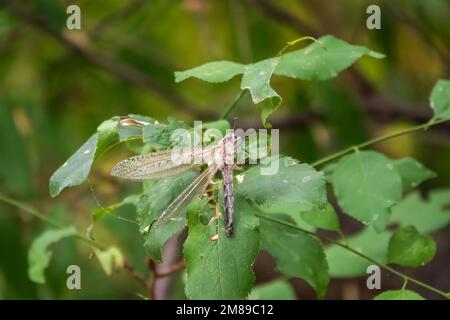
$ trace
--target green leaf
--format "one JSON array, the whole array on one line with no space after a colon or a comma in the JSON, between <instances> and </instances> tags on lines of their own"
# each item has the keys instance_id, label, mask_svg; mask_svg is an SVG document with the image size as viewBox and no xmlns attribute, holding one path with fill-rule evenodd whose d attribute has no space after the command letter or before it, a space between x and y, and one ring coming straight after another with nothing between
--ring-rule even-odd
<instances>
[{"instance_id":1,"label":"green leaf","mask_svg":"<svg viewBox=\"0 0 450 320\"><path fill-rule=\"evenodd\" d=\"M45 280L44 271L49 265L52 253L48 248L50 245L55 243L67 237L72 236L76 234L76 230L73 226L61 229L51 229L46 231L37 237L33 242L28 252L28 273L30 280L37 283L44 284Z\"/></svg>"},{"instance_id":2,"label":"green leaf","mask_svg":"<svg viewBox=\"0 0 450 320\"><path fill-rule=\"evenodd\" d=\"M200 223L199 210L189 210L188 215L188 237L184 245L184 255L187 267L187 277L185 289L187 297L191 299L243 299L247 297L256 277L251 269L259 249L259 244L257 228L259 220L252 214L253 209L243 197L236 196L234 206L234 231L231 237L226 237L223 219L217 219L208 226ZM208 222L214 213L209 211L204 220ZM213 235L218 235L217 240L213 240Z\"/></svg>"},{"instance_id":3,"label":"green leaf","mask_svg":"<svg viewBox=\"0 0 450 320\"><path fill-rule=\"evenodd\" d=\"M241 90L250 89L253 103L261 105L261 118L265 127L271 127L267 119L278 107L282 100L280 96L270 87L270 80L273 74L281 75L306 80L323 80L335 77L339 73L365 54L377 58L381 58L385 56L362 46L354 46L329 35L321 38L319 44L315 43L304 49L295 51L257 62L253 64L244 65L228 61L220 61L210 62L182 72L175 72L175 81L180 82L192 76L202 80L215 83L228 81L238 74L243 74L241 85Z\"/></svg>"},{"instance_id":4,"label":"green leaf","mask_svg":"<svg viewBox=\"0 0 450 320\"><path fill-rule=\"evenodd\" d=\"M302 220L314 227L333 231L340 232L340 225L338 217L332 205L328 203L324 208L314 207L311 211L302 212L301 215Z\"/></svg>"},{"instance_id":5,"label":"green leaf","mask_svg":"<svg viewBox=\"0 0 450 320\"><path fill-rule=\"evenodd\" d=\"M152 188L142 195L137 205L137 209L138 215L137 220L139 224L141 233L145 234L145 247L151 258L157 261L161 261L161 249L166 241L185 226L186 222L184 214L177 219L173 219L157 228L148 228L160 215L169 205L196 177L196 173L192 172L187 173L171 178L159 180Z\"/></svg>"},{"instance_id":6,"label":"green leaf","mask_svg":"<svg viewBox=\"0 0 450 320\"><path fill-rule=\"evenodd\" d=\"M288 157L272 157L271 167L278 170L272 175L264 175L262 169L269 167L265 165L254 166L242 174L244 180L236 186L236 193L240 193L247 198L252 200L259 206L261 210L267 213L283 213L298 214L302 211L308 211L316 207L323 207L327 203L325 188L325 183L322 172L318 172L308 164L300 163L293 159Z\"/></svg>"},{"instance_id":7,"label":"green leaf","mask_svg":"<svg viewBox=\"0 0 450 320\"><path fill-rule=\"evenodd\" d=\"M325 296L329 280L328 273L328 267L324 252L320 242L315 238L301 231L292 231L283 226L261 218L260 223L260 235L262 248L268 251L277 261L277 269L282 273L288 276L302 278L315 289L319 298L323 298Z\"/></svg>"},{"instance_id":8,"label":"green leaf","mask_svg":"<svg viewBox=\"0 0 450 320\"><path fill-rule=\"evenodd\" d=\"M250 91L252 100L255 105L261 102L266 99L280 96L270 87L270 80L274 70L277 65L279 58L271 58L246 66L245 73L242 78L241 85L242 90L248 89Z\"/></svg>"},{"instance_id":9,"label":"green leaf","mask_svg":"<svg viewBox=\"0 0 450 320\"><path fill-rule=\"evenodd\" d=\"M320 44L314 43L303 49L287 53L282 55L274 73L278 75L282 75L294 78L306 80L324 80L336 77L340 72L348 67L365 54L375 58L382 58L385 56L365 47L351 45L330 35L319 38Z\"/></svg>"},{"instance_id":10,"label":"green leaf","mask_svg":"<svg viewBox=\"0 0 450 320\"><path fill-rule=\"evenodd\" d=\"M429 195L428 199L424 200L418 192L413 193L409 195L399 203L392 207L392 215L391 222L399 224L402 227L409 225L414 225L419 232L424 233L432 232L444 227L450 223L450 212L449 208L450 202L450 189L442 189L440 190L433 190Z\"/></svg>"},{"instance_id":11,"label":"green leaf","mask_svg":"<svg viewBox=\"0 0 450 320\"><path fill-rule=\"evenodd\" d=\"M99 261L102 268L108 276L112 275L113 271L118 270L123 268L124 262L124 258L122 252L116 246L112 246L105 250L101 250L94 248L94 251Z\"/></svg>"},{"instance_id":12,"label":"green leaf","mask_svg":"<svg viewBox=\"0 0 450 320\"><path fill-rule=\"evenodd\" d=\"M118 120L106 120L97 128L97 132L98 136L95 153L94 160L97 159L104 153L112 147L120 142L118 133L117 128Z\"/></svg>"},{"instance_id":13,"label":"green leaf","mask_svg":"<svg viewBox=\"0 0 450 320\"><path fill-rule=\"evenodd\" d=\"M164 124L156 122L154 123L150 123L143 128L143 139L144 143L149 144L157 148L162 149L166 149L173 145L175 141L172 140L172 134L175 130L180 129L190 129L184 122L178 121L173 118L168 118L168 124Z\"/></svg>"},{"instance_id":14,"label":"green leaf","mask_svg":"<svg viewBox=\"0 0 450 320\"><path fill-rule=\"evenodd\" d=\"M253 103L256 104L263 102L261 109L261 118L265 127L271 127L267 120L268 116L276 110L281 102L281 97L274 91L270 85L270 80L280 58L271 58L246 66L245 72L241 81L241 89L243 90L247 89L250 91Z\"/></svg>"},{"instance_id":15,"label":"green leaf","mask_svg":"<svg viewBox=\"0 0 450 320\"><path fill-rule=\"evenodd\" d=\"M433 88L430 98L430 105L434 112L434 119L450 119L450 80L439 80Z\"/></svg>"},{"instance_id":16,"label":"green leaf","mask_svg":"<svg viewBox=\"0 0 450 320\"><path fill-rule=\"evenodd\" d=\"M403 186L403 190L406 191L416 187L423 182L429 179L436 177L436 174L432 171L425 167L415 159L408 157L393 161L393 164L396 170L401 176Z\"/></svg>"},{"instance_id":17,"label":"green leaf","mask_svg":"<svg viewBox=\"0 0 450 320\"><path fill-rule=\"evenodd\" d=\"M52 197L56 197L63 189L67 187L79 185L86 180L93 162L98 138L98 132L90 137L86 143L84 144L51 176L49 184L50 194Z\"/></svg>"},{"instance_id":18,"label":"green leaf","mask_svg":"<svg viewBox=\"0 0 450 320\"><path fill-rule=\"evenodd\" d=\"M367 275L367 267L372 264L372 263L345 249L336 245L330 245L325 251L330 271L330 276L334 278L344 278L362 276ZM387 259L387 250L389 239L392 233L385 231L381 233L377 233L374 229L370 227L354 235L347 237L348 244L349 246L381 263L386 263Z\"/></svg>"},{"instance_id":19,"label":"green leaf","mask_svg":"<svg viewBox=\"0 0 450 320\"><path fill-rule=\"evenodd\" d=\"M376 296L373 300L426 300L423 297L415 292L409 290L403 289L401 290L395 290L387 291L383 292Z\"/></svg>"},{"instance_id":20,"label":"green leaf","mask_svg":"<svg viewBox=\"0 0 450 320\"><path fill-rule=\"evenodd\" d=\"M93 223L95 223L99 220L104 217L112 214L118 209L127 204L132 204L137 205L138 202L141 195L142 194L135 194L133 195L127 196L124 200L119 203L114 204L107 207L101 207L94 209L92 213Z\"/></svg>"},{"instance_id":21,"label":"green leaf","mask_svg":"<svg viewBox=\"0 0 450 320\"><path fill-rule=\"evenodd\" d=\"M119 142L119 137L117 131L117 121L113 120L107 120L98 127L97 132L88 139L62 166L58 168L50 178L49 185L50 195L55 198L64 188L79 185L85 181L89 173L94 160L96 159L110 148Z\"/></svg>"},{"instance_id":22,"label":"green leaf","mask_svg":"<svg viewBox=\"0 0 450 320\"><path fill-rule=\"evenodd\" d=\"M173 236L180 232L186 225L186 219L184 215L177 220L172 220L157 228L151 228L149 232L145 237L145 241L144 246L148 255L155 261L159 262L163 260L162 259L161 251L165 243Z\"/></svg>"},{"instance_id":23,"label":"green leaf","mask_svg":"<svg viewBox=\"0 0 450 320\"><path fill-rule=\"evenodd\" d=\"M253 288L251 294L250 292L249 300L296 300L296 295L291 285L287 281L281 280L277 280L257 285Z\"/></svg>"},{"instance_id":24,"label":"green leaf","mask_svg":"<svg viewBox=\"0 0 450 320\"><path fill-rule=\"evenodd\" d=\"M389 241L388 254L388 263L395 263L401 266L408 267L415 267L422 266L431 261L435 254L436 250L436 244L431 236L420 234L414 226L406 226L396 230Z\"/></svg>"},{"instance_id":25,"label":"green leaf","mask_svg":"<svg viewBox=\"0 0 450 320\"><path fill-rule=\"evenodd\" d=\"M265 128L271 128L272 126L268 121L267 119L279 106L282 100L281 97L277 96L275 97L269 98L262 101L260 105L261 111L261 120Z\"/></svg>"},{"instance_id":26,"label":"green leaf","mask_svg":"<svg viewBox=\"0 0 450 320\"><path fill-rule=\"evenodd\" d=\"M383 231L389 219L390 213L390 207L399 201L402 195L402 181L400 176L394 169L392 162L382 154L371 151L358 151L354 153L346 156L340 159L332 175L332 182L338 202L344 212L364 223L373 225L375 229L379 232Z\"/></svg>"},{"instance_id":27,"label":"green leaf","mask_svg":"<svg viewBox=\"0 0 450 320\"><path fill-rule=\"evenodd\" d=\"M241 81L241 89L244 90L248 89L251 94L252 100L254 104L261 104L261 115L262 121L265 127L271 127L267 120L268 116L276 110L281 102L281 97L270 87L270 79L278 62L279 58L275 57L257 62L257 63L246 65L239 64L227 61L219 61L207 63L198 67L182 72L175 72L176 83L191 77L195 77L210 82L222 82L227 81L239 74L243 74Z\"/></svg>"},{"instance_id":28,"label":"green leaf","mask_svg":"<svg viewBox=\"0 0 450 320\"><path fill-rule=\"evenodd\" d=\"M425 201L421 198L419 193L414 193L408 196L396 205L392 207L392 213L390 223L395 223L402 227L410 225L414 225L420 233L432 232L446 226L450 221L450 210L443 210L450 202L450 189L443 189L431 192L429 196L429 200ZM366 269L371 263L336 245L332 245L325 250L330 268L330 276L339 278L343 277L367 276ZM387 263L387 258L388 244L392 233L387 231L378 234L370 227L355 235L347 237L350 246L382 263Z\"/></svg>"},{"instance_id":29,"label":"green leaf","mask_svg":"<svg viewBox=\"0 0 450 320\"><path fill-rule=\"evenodd\" d=\"M150 117L139 115L131 114L126 117L131 119L137 121L136 125L127 125L123 123L119 122L117 127L120 141L125 141L137 137L142 138L143 134L143 126L146 124L155 123L154 119Z\"/></svg>"},{"instance_id":30,"label":"green leaf","mask_svg":"<svg viewBox=\"0 0 450 320\"><path fill-rule=\"evenodd\" d=\"M244 72L244 65L228 61L217 61L213 62L210 62L188 70L180 72L175 72L175 82L180 82L190 77L194 77L208 82L216 83L223 82L227 81L231 79L235 76Z\"/></svg>"}]
</instances>

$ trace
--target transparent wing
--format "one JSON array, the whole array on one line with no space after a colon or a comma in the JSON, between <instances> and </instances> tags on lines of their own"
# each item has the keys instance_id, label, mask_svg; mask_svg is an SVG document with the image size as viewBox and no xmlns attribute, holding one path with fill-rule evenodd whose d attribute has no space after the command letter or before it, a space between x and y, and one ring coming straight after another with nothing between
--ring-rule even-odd
<instances>
[{"instance_id":1,"label":"transparent wing","mask_svg":"<svg viewBox=\"0 0 450 320\"><path fill-rule=\"evenodd\" d=\"M204 193L207 187L218 169L217 165L213 164L206 170L201 174L179 195L167 208L160 216L158 220L155 223L155 227L158 227L164 224L168 221L177 217L183 213L183 211L192 200L198 196Z\"/></svg>"},{"instance_id":2,"label":"transparent wing","mask_svg":"<svg viewBox=\"0 0 450 320\"><path fill-rule=\"evenodd\" d=\"M173 176L189 169L198 164L194 163L194 156L198 156L203 154L212 152L216 147L207 147L205 148L195 148L191 151L187 152L183 152L182 156L189 161L179 162L174 162L172 155L172 150L170 150L131 157L116 164L112 169L111 175L126 179L137 180L158 179L160 178Z\"/></svg>"}]
</instances>

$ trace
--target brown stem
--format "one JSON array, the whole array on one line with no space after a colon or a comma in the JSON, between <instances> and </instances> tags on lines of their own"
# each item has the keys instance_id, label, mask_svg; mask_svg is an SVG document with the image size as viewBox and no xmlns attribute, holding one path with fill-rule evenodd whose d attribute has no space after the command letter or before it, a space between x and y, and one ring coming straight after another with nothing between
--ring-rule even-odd
<instances>
[{"instance_id":1,"label":"brown stem","mask_svg":"<svg viewBox=\"0 0 450 320\"><path fill-rule=\"evenodd\" d=\"M146 286L151 297L154 299L157 297L156 292L156 281L161 278L169 276L185 268L185 261L181 260L174 264L170 266L164 271L157 271L156 265L152 259L148 259L147 264L148 268L150 272L150 276L146 282Z\"/></svg>"},{"instance_id":2,"label":"brown stem","mask_svg":"<svg viewBox=\"0 0 450 320\"><path fill-rule=\"evenodd\" d=\"M168 267L167 270L163 271L160 271L155 274L157 278L165 277L168 276L172 275L172 274L182 270L185 268L185 264L184 260L182 260Z\"/></svg>"},{"instance_id":3,"label":"brown stem","mask_svg":"<svg viewBox=\"0 0 450 320\"><path fill-rule=\"evenodd\" d=\"M265 15L269 16L278 22L282 24L288 25L297 31L313 37L318 36L318 32L298 18L298 17L280 7L274 5L266 0L246 0L251 4L261 10Z\"/></svg>"},{"instance_id":4,"label":"brown stem","mask_svg":"<svg viewBox=\"0 0 450 320\"><path fill-rule=\"evenodd\" d=\"M140 274L136 271L133 265L127 260L125 260L123 266L133 277L135 279L146 288L148 288L148 284L146 279Z\"/></svg>"},{"instance_id":5,"label":"brown stem","mask_svg":"<svg viewBox=\"0 0 450 320\"><path fill-rule=\"evenodd\" d=\"M150 3L146 0L134 0L124 5L120 10L116 11L100 20L95 26L92 33L93 38L97 38L104 30L106 28L118 20L122 20L140 10L144 5Z\"/></svg>"}]
</instances>

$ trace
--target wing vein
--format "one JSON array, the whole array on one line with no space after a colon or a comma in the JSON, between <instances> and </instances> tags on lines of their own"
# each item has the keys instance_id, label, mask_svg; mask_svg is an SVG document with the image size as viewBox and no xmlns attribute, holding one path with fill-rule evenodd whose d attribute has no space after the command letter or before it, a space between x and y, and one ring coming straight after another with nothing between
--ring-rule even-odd
<instances>
[{"instance_id":1,"label":"wing vein","mask_svg":"<svg viewBox=\"0 0 450 320\"><path fill-rule=\"evenodd\" d=\"M160 216L155 223L155 227L161 226L168 221L178 216L183 213L183 209L197 196L202 194L205 190L211 180L214 176L218 169L218 165L212 165L201 174L172 202Z\"/></svg>"}]
</instances>

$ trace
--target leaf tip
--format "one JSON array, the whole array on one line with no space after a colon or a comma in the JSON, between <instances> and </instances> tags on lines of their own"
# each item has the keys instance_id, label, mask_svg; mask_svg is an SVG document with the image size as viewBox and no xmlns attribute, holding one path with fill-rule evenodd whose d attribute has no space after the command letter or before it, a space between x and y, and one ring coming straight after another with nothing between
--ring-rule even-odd
<instances>
[{"instance_id":1,"label":"leaf tip","mask_svg":"<svg viewBox=\"0 0 450 320\"><path fill-rule=\"evenodd\" d=\"M186 79L187 77L185 72L177 71L175 73L174 71L175 83L178 83Z\"/></svg>"},{"instance_id":2,"label":"leaf tip","mask_svg":"<svg viewBox=\"0 0 450 320\"><path fill-rule=\"evenodd\" d=\"M382 59L386 57L386 55L382 53L376 51L370 50L368 53L369 56L377 59Z\"/></svg>"}]
</instances>

